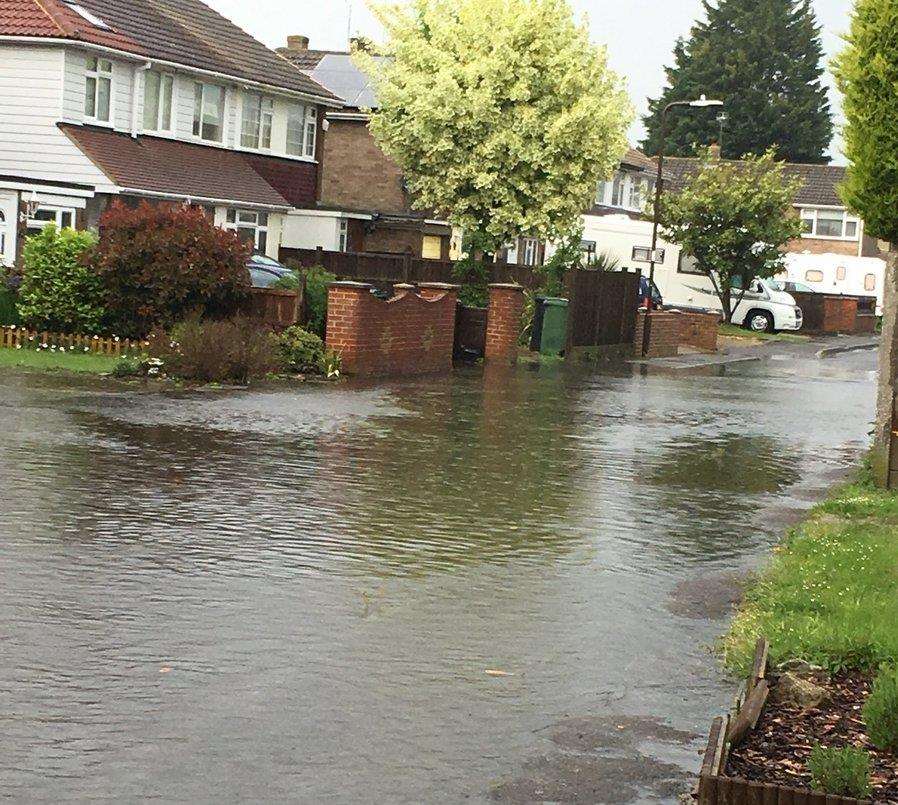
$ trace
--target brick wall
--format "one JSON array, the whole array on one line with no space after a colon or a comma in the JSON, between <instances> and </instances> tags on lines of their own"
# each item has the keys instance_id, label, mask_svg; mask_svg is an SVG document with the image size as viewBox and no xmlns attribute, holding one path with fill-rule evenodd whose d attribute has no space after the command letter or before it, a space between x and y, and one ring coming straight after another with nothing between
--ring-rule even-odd
<instances>
[{"instance_id":1,"label":"brick wall","mask_svg":"<svg viewBox=\"0 0 898 805\"><path fill-rule=\"evenodd\" d=\"M653 358L672 357L677 355L680 341L680 333L682 322L682 314L675 312L652 311L651 316L651 324L649 330L649 343L647 352L644 357ZM646 314L644 310L640 310L637 314L636 328L634 339L634 352L637 358L643 356L642 352Z\"/></svg>"},{"instance_id":2,"label":"brick wall","mask_svg":"<svg viewBox=\"0 0 898 805\"><path fill-rule=\"evenodd\" d=\"M810 332L828 334L855 332L857 325L857 298L852 296L844 296L810 293L800 293L796 292L792 294L803 313L803 330Z\"/></svg>"},{"instance_id":3,"label":"brick wall","mask_svg":"<svg viewBox=\"0 0 898 805\"><path fill-rule=\"evenodd\" d=\"M392 213L402 213L409 211L408 200L402 188L401 172L395 162L385 155L377 145L368 129L365 121L330 120L328 130L323 138L321 180L321 201L323 205L359 210L375 210Z\"/></svg>"},{"instance_id":4,"label":"brick wall","mask_svg":"<svg viewBox=\"0 0 898 805\"><path fill-rule=\"evenodd\" d=\"M512 363L516 361L517 357L521 320L524 302L523 287L519 285L499 283L489 285L489 304L487 314L487 324L484 355L486 361Z\"/></svg>"},{"instance_id":5,"label":"brick wall","mask_svg":"<svg viewBox=\"0 0 898 805\"><path fill-rule=\"evenodd\" d=\"M858 257L860 246L858 242L811 238L807 237L794 240L787 243L783 248L784 252L799 253L807 252L813 254L820 254L831 253Z\"/></svg>"},{"instance_id":6,"label":"brick wall","mask_svg":"<svg viewBox=\"0 0 898 805\"><path fill-rule=\"evenodd\" d=\"M679 344L688 345L707 352L717 352L718 327L720 320L720 315L716 313L706 313L686 311L678 311L681 321L679 337Z\"/></svg>"},{"instance_id":7,"label":"brick wall","mask_svg":"<svg viewBox=\"0 0 898 805\"><path fill-rule=\"evenodd\" d=\"M395 285L395 296L388 300L378 299L370 293L372 286L364 283L338 282L329 286L326 337L327 346L341 354L344 372L359 376L410 375L450 371L452 363L457 294L458 286L442 285L423 286L419 294L409 285Z\"/></svg>"}]
</instances>

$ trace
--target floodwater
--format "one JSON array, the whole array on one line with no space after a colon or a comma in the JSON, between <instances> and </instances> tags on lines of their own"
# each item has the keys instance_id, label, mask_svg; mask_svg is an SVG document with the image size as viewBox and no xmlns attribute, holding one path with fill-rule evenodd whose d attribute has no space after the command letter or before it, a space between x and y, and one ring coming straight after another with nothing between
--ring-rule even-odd
<instances>
[{"instance_id":1,"label":"floodwater","mask_svg":"<svg viewBox=\"0 0 898 805\"><path fill-rule=\"evenodd\" d=\"M728 705L734 689L707 650L723 629L734 575L755 565L789 522L850 466L865 443L873 410L875 355L857 353L821 361L810 355L694 372L520 367L512 372L468 369L446 378L373 386L347 384L247 391L157 392L59 376L7 373L0 376L0 536L0 793L13 800L283 801L383 803L521 801L669 802L689 785L711 718Z\"/></svg>"}]
</instances>

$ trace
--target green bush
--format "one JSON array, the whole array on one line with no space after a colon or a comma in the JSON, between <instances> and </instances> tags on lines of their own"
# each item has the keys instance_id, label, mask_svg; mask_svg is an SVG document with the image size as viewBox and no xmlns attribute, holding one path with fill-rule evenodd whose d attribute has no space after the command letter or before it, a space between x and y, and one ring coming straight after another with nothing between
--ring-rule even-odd
<instances>
[{"instance_id":1,"label":"green bush","mask_svg":"<svg viewBox=\"0 0 898 805\"><path fill-rule=\"evenodd\" d=\"M291 372L323 374L329 377L339 376L340 362L339 356L326 348L321 338L299 326L292 326L281 333L278 340L281 357L284 364Z\"/></svg>"},{"instance_id":2,"label":"green bush","mask_svg":"<svg viewBox=\"0 0 898 805\"><path fill-rule=\"evenodd\" d=\"M101 328L105 312L103 301L104 290L101 278L87 262L88 253L97 242L96 235L90 232L67 229L58 230L50 224L40 232L27 238L23 250L23 274L17 307L22 320L33 329L71 333L97 333Z\"/></svg>"},{"instance_id":3,"label":"green bush","mask_svg":"<svg viewBox=\"0 0 898 805\"><path fill-rule=\"evenodd\" d=\"M198 317L193 317L174 326L169 333L154 331L150 336L148 367L171 377L202 382L228 382L243 383L283 369L283 365L276 336L251 319L242 317L219 321L202 320Z\"/></svg>"},{"instance_id":4,"label":"green bush","mask_svg":"<svg viewBox=\"0 0 898 805\"><path fill-rule=\"evenodd\" d=\"M863 714L867 729L867 734L873 744L880 749L898 752L898 668L891 667L882 669L874 682L873 689L863 709Z\"/></svg>"},{"instance_id":5,"label":"green bush","mask_svg":"<svg viewBox=\"0 0 898 805\"><path fill-rule=\"evenodd\" d=\"M132 377L141 374L141 360L138 356L134 356L129 354L124 354L117 359L113 367L112 372L113 376L118 377Z\"/></svg>"},{"instance_id":6,"label":"green bush","mask_svg":"<svg viewBox=\"0 0 898 805\"><path fill-rule=\"evenodd\" d=\"M866 751L852 747L834 748L817 745L812 749L808 764L812 779L812 787L827 794L838 795L860 798L868 796L870 792L870 779L872 768L870 754Z\"/></svg>"},{"instance_id":7,"label":"green bush","mask_svg":"<svg viewBox=\"0 0 898 805\"><path fill-rule=\"evenodd\" d=\"M326 325L328 284L336 281L336 276L320 266L294 268L294 276L280 278L273 287L280 289L296 290L305 278L305 299L308 312L308 319L305 329L324 338Z\"/></svg>"},{"instance_id":8,"label":"green bush","mask_svg":"<svg viewBox=\"0 0 898 805\"><path fill-rule=\"evenodd\" d=\"M0 279L0 326L19 325L21 322L16 303L17 297L14 291L7 287L1 276Z\"/></svg>"}]
</instances>

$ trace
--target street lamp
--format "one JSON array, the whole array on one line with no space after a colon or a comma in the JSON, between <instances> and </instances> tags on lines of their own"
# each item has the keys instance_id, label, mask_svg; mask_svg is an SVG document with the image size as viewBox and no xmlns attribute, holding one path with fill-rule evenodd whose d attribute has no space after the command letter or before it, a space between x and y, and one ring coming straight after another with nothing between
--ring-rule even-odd
<instances>
[{"instance_id":1,"label":"street lamp","mask_svg":"<svg viewBox=\"0 0 898 805\"><path fill-rule=\"evenodd\" d=\"M669 111L676 107L688 107L697 108L718 107L723 105L723 100L707 99L703 93L698 99L687 101L674 101L667 104L662 110L660 132L660 145L657 163L657 170L653 211L653 227L650 260L649 293L649 301L646 312L643 335L642 356L646 355L649 347L650 329L650 317L652 309L652 291L654 287L654 276L659 224L658 219L658 213L663 185L663 164L667 133L667 116Z\"/></svg>"}]
</instances>

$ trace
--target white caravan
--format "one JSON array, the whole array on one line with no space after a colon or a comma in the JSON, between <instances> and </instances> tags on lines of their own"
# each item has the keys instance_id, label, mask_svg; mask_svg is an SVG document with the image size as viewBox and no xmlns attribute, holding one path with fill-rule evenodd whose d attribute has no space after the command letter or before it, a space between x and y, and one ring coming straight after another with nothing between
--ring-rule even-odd
<instances>
[{"instance_id":1,"label":"white caravan","mask_svg":"<svg viewBox=\"0 0 898 805\"><path fill-rule=\"evenodd\" d=\"M788 253L786 257L785 270L776 278L807 285L815 292L822 293L867 296L875 296L877 301L876 314L882 315L885 268L885 263L881 258L849 256L829 253L819 255L807 253Z\"/></svg>"},{"instance_id":2,"label":"white caravan","mask_svg":"<svg viewBox=\"0 0 898 805\"><path fill-rule=\"evenodd\" d=\"M583 218L584 227L583 240L589 249L599 255L606 254L617 260L620 269L640 270L646 277L649 273L648 257L650 253L652 229L652 222L619 214L601 216L587 215ZM662 259L655 263L654 280L666 306L722 312L722 307L710 279L695 270L693 260L682 254L679 246L659 239L658 247ZM734 312L732 323L758 331L783 330L799 330L802 324L801 311L789 294L778 290L764 280L756 280Z\"/></svg>"}]
</instances>

